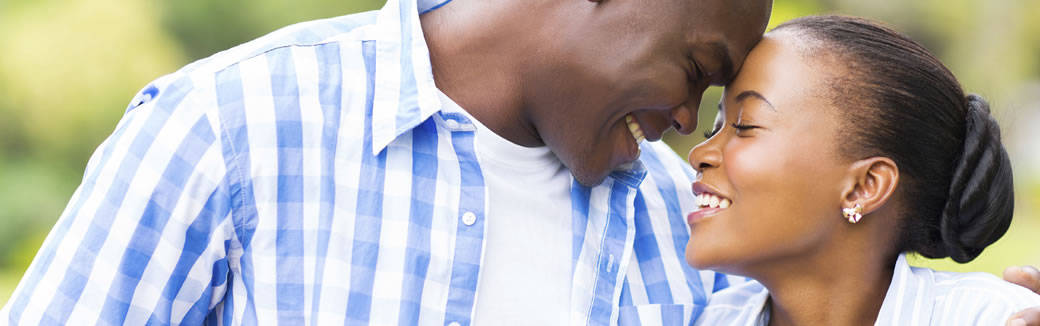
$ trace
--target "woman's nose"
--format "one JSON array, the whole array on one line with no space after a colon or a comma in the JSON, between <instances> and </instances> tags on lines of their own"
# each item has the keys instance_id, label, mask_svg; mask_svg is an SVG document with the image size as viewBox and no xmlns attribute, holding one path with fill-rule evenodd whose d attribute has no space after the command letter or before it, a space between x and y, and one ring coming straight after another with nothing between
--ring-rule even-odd
<instances>
[{"instance_id":1,"label":"woman's nose","mask_svg":"<svg viewBox=\"0 0 1040 326\"><path fill-rule=\"evenodd\" d=\"M711 168L720 167L722 160L722 156L717 144L716 145L717 139L713 137L693 147L688 156L689 163L697 172L702 173L707 169Z\"/></svg>"}]
</instances>

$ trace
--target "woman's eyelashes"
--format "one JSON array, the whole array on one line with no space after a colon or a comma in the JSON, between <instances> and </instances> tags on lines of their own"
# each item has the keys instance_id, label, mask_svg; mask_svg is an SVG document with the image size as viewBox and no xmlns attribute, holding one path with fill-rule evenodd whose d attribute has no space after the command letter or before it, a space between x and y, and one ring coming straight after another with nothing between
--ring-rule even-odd
<instances>
[{"instance_id":1,"label":"woman's eyelashes","mask_svg":"<svg viewBox=\"0 0 1040 326\"><path fill-rule=\"evenodd\" d=\"M724 125L724 122L717 118L717 119L713 127L710 131L706 131L704 134L705 139L709 139L716 135L719 131L720 132Z\"/></svg>"},{"instance_id":2,"label":"woman's eyelashes","mask_svg":"<svg viewBox=\"0 0 1040 326\"><path fill-rule=\"evenodd\" d=\"M716 126L717 127L713 127L712 130L705 131L704 134L703 133L705 139L709 139L713 137L719 130L720 128Z\"/></svg>"},{"instance_id":3,"label":"woman's eyelashes","mask_svg":"<svg viewBox=\"0 0 1040 326\"><path fill-rule=\"evenodd\" d=\"M733 127L737 136L742 136L746 135L748 131L759 128L761 128L760 126L747 124L740 122L735 122L730 124L731 127ZM704 133L704 137L707 139L711 138L721 131L723 124L718 124L713 127L713 129Z\"/></svg>"},{"instance_id":4,"label":"woman's eyelashes","mask_svg":"<svg viewBox=\"0 0 1040 326\"><path fill-rule=\"evenodd\" d=\"M740 122L736 122L731 124L732 127L736 130L736 134L739 136L745 135L748 131L759 128L761 127L753 125L748 124L744 124Z\"/></svg>"}]
</instances>

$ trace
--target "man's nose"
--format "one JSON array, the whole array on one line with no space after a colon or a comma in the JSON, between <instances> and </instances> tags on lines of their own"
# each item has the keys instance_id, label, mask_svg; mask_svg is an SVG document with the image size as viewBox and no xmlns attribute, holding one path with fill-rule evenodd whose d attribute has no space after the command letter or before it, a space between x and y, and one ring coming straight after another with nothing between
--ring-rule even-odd
<instances>
[{"instance_id":1,"label":"man's nose","mask_svg":"<svg viewBox=\"0 0 1040 326\"><path fill-rule=\"evenodd\" d=\"M699 99L698 97L696 101L688 102L672 109L671 113L672 125L676 130L676 131L682 135L687 135L692 133L697 128L698 116Z\"/></svg>"},{"instance_id":2,"label":"man's nose","mask_svg":"<svg viewBox=\"0 0 1040 326\"><path fill-rule=\"evenodd\" d=\"M671 114L673 126L680 135L689 135L697 128L698 118L698 111L703 94L707 87L707 85L693 87L686 102L672 109Z\"/></svg>"}]
</instances>

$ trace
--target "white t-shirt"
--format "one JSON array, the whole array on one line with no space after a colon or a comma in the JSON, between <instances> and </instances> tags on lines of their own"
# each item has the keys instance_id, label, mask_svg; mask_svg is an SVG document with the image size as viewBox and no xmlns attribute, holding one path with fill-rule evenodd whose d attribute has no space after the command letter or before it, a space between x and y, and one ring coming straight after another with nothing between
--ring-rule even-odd
<instances>
[{"instance_id":1,"label":"white t-shirt","mask_svg":"<svg viewBox=\"0 0 1040 326\"><path fill-rule=\"evenodd\" d=\"M557 325L567 323L572 279L572 228L570 191L572 179L569 171L547 147L523 147L500 137L471 116L444 94L439 92L445 111L463 113L473 121L477 128L474 147L487 185L487 222L485 251L476 295L474 325Z\"/></svg>"}]
</instances>

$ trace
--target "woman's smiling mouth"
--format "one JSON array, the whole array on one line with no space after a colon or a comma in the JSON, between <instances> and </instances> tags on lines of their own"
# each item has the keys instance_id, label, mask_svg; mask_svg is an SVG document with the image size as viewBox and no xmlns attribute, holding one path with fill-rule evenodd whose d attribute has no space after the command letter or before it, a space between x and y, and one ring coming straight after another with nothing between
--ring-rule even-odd
<instances>
[{"instance_id":1,"label":"woman's smiling mouth","mask_svg":"<svg viewBox=\"0 0 1040 326\"><path fill-rule=\"evenodd\" d=\"M699 209L687 215L687 222L691 225L701 220L715 215L728 208L733 204L732 200L724 196L720 195L708 185L700 182L696 182L691 186L695 197L695 203Z\"/></svg>"},{"instance_id":2,"label":"woman's smiling mouth","mask_svg":"<svg viewBox=\"0 0 1040 326\"><path fill-rule=\"evenodd\" d=\"M719 196L711 193L703 193L696 196L695 202L699 208L719 208L724 209L728 208L731 204L731 200Z\"/></svg>"}]
</instances>

